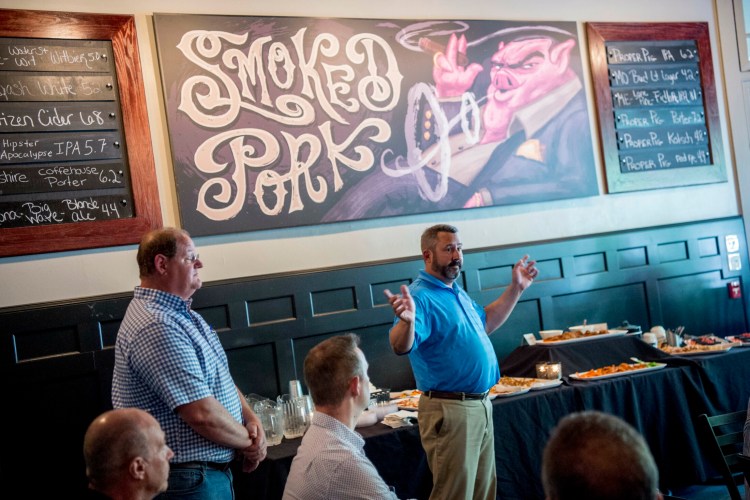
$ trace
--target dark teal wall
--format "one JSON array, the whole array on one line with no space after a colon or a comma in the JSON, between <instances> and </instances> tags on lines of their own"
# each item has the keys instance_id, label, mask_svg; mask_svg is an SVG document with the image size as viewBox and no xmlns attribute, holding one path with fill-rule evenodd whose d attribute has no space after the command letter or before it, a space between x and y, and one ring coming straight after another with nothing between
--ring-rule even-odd
<instances>
[{"instance_id":1,"label":"dark teal wall","mask_svg":"<svg viewBox=\"0 0 750 500\"><path fill-rule=\"evenodd\" d=\"M462 283L470 295L482 305L494 300L509 282L512 266L525 252L538 261L540 276L523 297L510 319L490 338L501 360L521 343L522 334L542 329L565 328L585 321L618 325L624 320L648 328L658 324L669 328L684 325L688 334L737 334L748 330L748 301L744 287L750 267L742 218L732 218L525 245L466 251ZM11 434L0 458L0 473L16 481L33 481L38 471L30 471L28 463L45 469L46 481L37 485L57 495L62 491L76 492L85 489L80 446L87 423L108 406L116 331L132 294L127 294L0 310L0 383L6 403L6 428ZM381 290L411 282L423 265L416 259L312 272L207 283L195 296L194 306L217 331L226 350L235 379L242 390L272 397L286 391L288 380L302 377L302 362L309 348L328 336L351 331L358 333L370 364L370 378L376 386L403 389L415 386L408 359L391 353L387 337L393 314ZM729 272L725 236L739 236L742 270ZM743 299L728 299L727 283L737 279L743 284ZM41 465L40 450L46 450L54 464Z\"/></svg>"}]
</instances>

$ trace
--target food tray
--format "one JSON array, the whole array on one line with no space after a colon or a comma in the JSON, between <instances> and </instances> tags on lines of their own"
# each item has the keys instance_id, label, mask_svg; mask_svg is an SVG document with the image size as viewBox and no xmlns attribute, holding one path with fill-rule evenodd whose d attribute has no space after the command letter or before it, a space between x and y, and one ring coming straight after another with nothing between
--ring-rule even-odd
<instances>
[{"instance_id":1,"label":"food tray","mask_svg":"<svg viewBox=\"0 0 750 500\"><path fill-rule=\"evenodd\" d=\"M596 380L619 377L637 373L642 373L662 369L667 366L665 363L649 363L649 366L642 368L618 372L595 376L585 376L590 370L586 372L570 374L570 378L583 381Z\"/></svg>"},{"instance_id":2,"label":"food tray","mask_svg":"<svg viewBox=\"0 0 750 500\"><path fill-rule=\"evenodd\" d=\"M710 346L690 346L677 348L668 346L660 348L662 351L673 356L691 356L700 355L715 354L727 351L738 344L730 343L725 344L721 344ZM679 349L686 349L683 351Z\"/></svg>"},{"instance_id":3,"label":"food tray","mask_svg":"<svg viewBox=\"0 0 750 500\"><path fill-rule=\"evenodd\" d=\"M735 336L727 336L726 339L731 342L735 344L735 346L742 347L746 347L750 346L750 333L745 333Z\"/></svg>"},{"instance_id":4,"label":"food tray","mask_svg":"<svg viewBox=\"0 0 750 500\"><path fill-rule=\"evenodd\" d=\"M501 398L514 396L527 393L530 391L529 387L506 386L504 385L497 384L491 388L488 396L490 400L491 399L495 399L497 396Z\"/></svg>"},{"instance_id":5,"label":"food tray","mask_svg":"<svg viewBox=\"0 0 750 500\"><path fill-rule=\"evenodd\" d=\"M600 334L562 340L556 340L558 341L550 340L549 338L539 342L534 345L560 345L601 339L608 338L623 336L627 333L627 330L610 330L605 334Z\"/></svg>"},{"instance_id":6,"label":"food tray","mask_svg":"<svg viewBox=\"0 0 750 500\"><path fill-rule=\"evenodd\" d=\"M547 379L503 376L498 383L500 385L506 385L524 387L529 387L530 390L534 391L557 387L562 384L562 379L557 379L551 380ZM517 383L505 383L502 381L509 380Z\"/></svg>"}]
</instances>

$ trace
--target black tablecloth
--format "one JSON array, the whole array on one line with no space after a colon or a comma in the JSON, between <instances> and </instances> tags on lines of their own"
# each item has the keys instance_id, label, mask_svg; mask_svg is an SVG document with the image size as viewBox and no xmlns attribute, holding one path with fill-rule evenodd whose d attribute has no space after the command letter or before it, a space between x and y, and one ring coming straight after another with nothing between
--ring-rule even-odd
<instances>
[{"instance_id":1,"label":"black tablecloth","mask_svg":"<svg viewBox=\"0 0 750 500\"><path fill-rule=\"evenodd\" d=\"M554 343L540 343L518 347L501 362L501 372L508 375L523 377L535 377L535 364L541 362L552 361L561 362L563 376L567 376L573 373L603 366L625 362L632 362L630 358L635 357L648 361L659 361L672 356L645 343L635 336L625 335L624 336L604 338L599 339L592 337L585 340L562 344Z\"/></svg>"},{"instance_id":2,"label":"black tablecloth","mask_svg":"<svg viewBox=\"0 0 750 500\"><path fill-rule=\"evenodd\" d=\"M615 356L628 355L623 359L613 359L611 352L597 341L569 344L567 349L551 351L528 346L519 349L533 366L539 353L546 353L574 368L578 357L569 352L574 347L587 352L587 363L571 370L578 371L624 361L633 355L645 360L657 358L669 365L663 369L592 381L575 381L566 377L562 386L493 401L498 487L498 498L531 500L544 498L540 478L542 452L551 430L563 416L575 411L594 409L617 415L632 424L647 440L659 468L661 486L663 490L702 482L715 473L703 459L695 429L696 416L702 413L716 414L746 409L750 393L750 348L736 348L724 353L686 357L671 357L649 347L634 338L625 337L600 340L613 340ZM415 426L393 430L381 424L359 430L366 440L365 451L388 484L393 485L401 498L428 498L431 478ZM280 498L293 456L299 444L299 438L269 448L269 457L252 475L235 471L235 489L239 500L255 498ZM512 371L504 361L503 373L522 376L527 372ZM508 359L521 355L514 352ZM630 348L639 350L631 355Z\"/></svg>"}]
</instances>

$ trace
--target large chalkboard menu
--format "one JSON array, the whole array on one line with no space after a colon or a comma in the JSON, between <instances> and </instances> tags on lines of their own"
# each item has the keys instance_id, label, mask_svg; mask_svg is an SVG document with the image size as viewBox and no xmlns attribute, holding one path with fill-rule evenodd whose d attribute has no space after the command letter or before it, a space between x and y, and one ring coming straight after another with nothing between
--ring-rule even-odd
<instances>
[{"instance_id":1,"label":"large chalkboard menu","mask_svg":"<svg viewBox=\"0 0 750 500\"><path fill-rule=\"evenodd\" d=\"M706 23L630 24L608 23L588 23L589 44L597 101L609 192L618 192L726 181L726 174L723 159L708 31Z\"/></svg>"},{"instance_id":2,"label":"large chalkboard menu","mask_svg":"<svg viewBox=\"0 0 750 500\"><path fill-rule=\"evenodd\" d=\"M134 27L133 17L8 10L0 10L0 256L134 243L149 229L160 225L159 206Z\"/></svg>"}]
</instances>

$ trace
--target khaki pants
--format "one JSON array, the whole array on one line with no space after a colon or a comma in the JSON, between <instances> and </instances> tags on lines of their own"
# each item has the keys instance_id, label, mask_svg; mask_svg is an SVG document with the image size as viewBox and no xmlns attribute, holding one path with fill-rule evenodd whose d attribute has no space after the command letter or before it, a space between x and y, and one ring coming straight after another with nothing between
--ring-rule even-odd
<instances>
[{"instance_id":1,"label":"khaki pants","mask_svg":"<svg viewBox=\"0 0 750 500\"><path fill-rule=\"evenodd\" d=\"M469 400L465 401L433 398L424 395L420 398L418 419L421 439L433 478L433 487L430 500L488 500L496 498L496 476L492 406L489 400Z\"/></svg>"}]
</instances>

